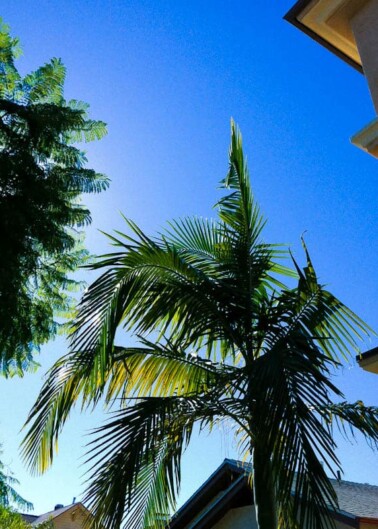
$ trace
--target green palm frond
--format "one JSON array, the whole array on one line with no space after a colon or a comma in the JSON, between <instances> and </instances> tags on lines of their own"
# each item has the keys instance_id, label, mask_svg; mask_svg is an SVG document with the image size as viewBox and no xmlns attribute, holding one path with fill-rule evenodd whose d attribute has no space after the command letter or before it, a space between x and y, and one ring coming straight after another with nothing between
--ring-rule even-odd
<instances>
[{"instance_id":1,"label":"green palm frond","mask_svg":"<svg viewBox=\"0 0 378 529\"><path fill-rule=\"evenodd\" d=\"M328 428L321 423L313 407L329 402L329 392L337 390L329 381L327 375L327 359L310 339L298 333L284 344L278 343L254 362L250 386L252 401L252 425L253 430L252 445L259 449L260 442L264 439L264 453L269 454L266 466L271 465L274 478L278 504L287 505L291 504L291 493L295 491L295 500L292 506L294 517L300 519L300 526L327 527L329 522L326 510L330 507L335 509L337 505L334 492L320 461L324 461L329 471L334 472L340 466L334 452L335 445Z\"/></svg>"},{"instance_id":2,"label":"green palm frond","mask_svg":"<svg viewBox=\"0 0 378 529\"><path fill-rule=\"evenodd\" d=\"M346 356L349 347L355 344L355 326L367 336L370 329L359 320L355 320L352 312L319 285L307 251L307 264L303 272L295 262L299 279L296 289L285 290L262 305L262 317L265 327L260 334L258 343L259 357L252 365L251 391L256 403L256 413L251 415L255 419L256 439L265 439L267 453L272 454L271 464L275 474L278 505L291 510L292 516L299 521L301 527L327 527L331 522L327 514L328 510L337 508L336 497L331 484L320 462L324 462L329 472L334 473L340 466L335 454L335 446L329 426L320 410L326 410L331 403L331 394L342 397L342 393L330 382L330 369L338 365L340 351ZM368 435L372 435L377 424L366 421L365 425ZM343 325L343 334L338 333L340 320Z\"/></svg>"},{"instance_id":3,"label":"green palm frond","mask_svg":"<svg viewBox=\"0 0 378 529\"><path fill-rule=\"evenodd\" d=\"M220 200L216 206L219 211L219 218L232 230L243 237L247 237L252 241L256 240L260 235L265 223L260 213L259 208L253 199L247 165L244 156L240 131L232 119L231 124L231 144L229 154L229 170L225 178L221 183L221 188L233 190Z\"/></svg>"},{"instance_id":4,"label":"green palm frond","mask_svg":"<svg viewBox=\"0 0 378 529\"><path fill-rule=\"evenodd\" d=\"M225 382L233 376L232 368L214 363L207 359L203 359L193 352L188 354L173 344L157 344L141 339L142 347L126 348L117 350L117 364L112 367L118 371L113 371L107 396L107 402L119 395L122 387L122 398L127 399L130 395L159 396L188 396L207 392L210 388L220 384L221 378Z\"/></svg>"},{"instance_id":5,"label":"green palm frond","mask_svg":"<svg viewBox=\"0 0 378 529\"><path fill-rule=\"evenodd\" d=\"M166 396L193 395L207 391L221 381L225 384L234 378L232 369L214 364L208 360L203 360L192 354L186 354L169 344L165 346L154 344L142 339L143 347L125 348L115 347L110 358L106 358L96 350L68 354L56 363L50 371L38 399L28 417L28 422L34 421L28 436L23 443L23 455L30 463L30 469L34 472L42 472L51 465L57 445L58 435L68 417L71 410L77 404L80 397L82 407L88 407L103 397L110 407L116 399L124 400L132 396L157 394Z\"/></svg>"},{"instance_id":6,"label":"green palm frond","mask_svg":"<svg viewBox=\"0 0 378 529\"><path fill-rule=\"evenodd\" d=\"M318 283L317 277L306 246L302 238L303 249L304 248L307 262L306 266L300 276L298 284L298 297L303 296L314 300L312 309L305 321L305 323L318 339L319 344L329 357L336 360L341 359L349 360L351 347L356 353L360 352L357 342L363 340L375 332L367 324L337 298ZM293 260L298 271L298 264Z\"/></svg>"},{"instance_id":7,"label":"green palm frond","mask_svg":"<svg viewBox=\"0 0 378 529\"><path fill-rule=\"evenodd\" d=\"M342 402L335 404L333 403L317 408L323 419L327 423L331 426L336 425L341 433L348 439L354 439L357 432L363 435L369 444L376 449L378 446L378 407L374 406L365 406L361 400L354 403Z\"/></svg>"},{"instance_id":8,"label":"green palm frond","mask_svg":"<svg viewBox=\"0 0 378 529\"><path fill-rule=\"evenodd\" d=\"M91 441L88 462L93 463L89 479L90 483L85 500L100 523L111 529L116 529L124 522L134 529L147 526L156 527L164 526L164 520L159 520L158 515L170 513L175 504L181 478L180 463L182 452L190 440L194 423L202 419L211 420L207 404L201 398L190 398L171 397L163 398L144 399L128 408L117 413L114 419L94 432L95 438Z\"/></svg>"},{"instance_id":9,"label":"green palm frond","mask_svg":"<svg viewBox=\"0 0 378 529\"><path fill-rule=\"evenodd\" d=\"M83 298L73 335L73 347L91 347L97 342L102 331L112 343L113 332L119 324L140 334L156 331L165 333L168 328L174 329L174 338L180 341L185 334L191 343L201 343L205 336L211 353L222 339L228 346L236 343L240 347L244 339L239 333L239 325L247 304L253 311L248 295L251 290L256 294L256 304L267 289L271 290L279 284L275 274L279 273L286 274L286 269L273 261L275 249L263 244L248 249L248 262L252 270L248 278L248 286L240 273L240 261L239 248L234 248L234 241L228 237L223 225L188 219L180 223L173 223L171 231L164 233L161 240L151 239L128 220L133 236L121 233L116 237L111 236L112 243L121 251L103 257L92 267L96 269L107 267L107 271L93 284ZM213 251L211 256L208 248L212 243ZM181 241L177 231L181 230Z\"/></svg>"},{"instance_id":10,"label":"green palm frond","mask_svg":"<svg viewBox=\"0 0 378 529\"><path fill-rule=\"evenodd\" d=\"M88 366L65 358L57 362L50 371L48 378L44 384L37 400L29 414L27 421L32 423L28 436L22 443L22 455L28 462L29 469L34 473L43 473L51 465L57 445L59 434L72 409L76 405L82 391L87 387L86 383L88 379L83 377L88 374ZM81 355L83 359L85 364L85 355Z\"/></svg>"}]
</instances>

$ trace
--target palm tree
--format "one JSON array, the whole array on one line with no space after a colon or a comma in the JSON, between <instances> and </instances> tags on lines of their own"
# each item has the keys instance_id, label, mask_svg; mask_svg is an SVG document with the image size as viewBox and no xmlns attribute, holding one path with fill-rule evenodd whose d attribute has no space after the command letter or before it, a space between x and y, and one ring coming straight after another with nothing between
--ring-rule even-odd
<instances>
[{"instance_id":1,"label":"palm tree","mask_svg":"<svg viewBox=\"0 0 378 529\"><path fill-rule=\"evenodd\" d=\"M81 398L82 408L92 407L102 399L113 414L108 422L96 430L88 448L89 480L86 499L100 523L110 529L117 529L124 524L130 529L162 525L156 514L173 510L180 483L180 460L197 424L202 431L225 421L232 424L243 456L252 460L254 495L260 529L273 529L298 523L300 527L323 529L331 524L327 509L337 509L337 498L325 470L335 474L339 467L331 426L348 424L376 443L378 439L378 409L344 402L342 393L330 380L331 373L357 346L356 340L368 335L370 330L365 323L319 283L305 245L306 266L302 269L284 247L265 243L260 240L264 222L252 194L239 131L232 123L229 171L221 186L228 192L217 204L219 220L197 218L171 222L163 234L150 238L131 221L126 220L131 233L111 236L116 251L99 259L91 268L103 272L83 296L72 330L70 352L54 365L28 418L29 431L23 443L23 455L34 472L44 472L52 462L58 436L73 407ZM119 328L133 335L135 346L116 346L115 341ZM291 258L292 269L281 264L281 258Z\"/></svg>"}]
</instances>

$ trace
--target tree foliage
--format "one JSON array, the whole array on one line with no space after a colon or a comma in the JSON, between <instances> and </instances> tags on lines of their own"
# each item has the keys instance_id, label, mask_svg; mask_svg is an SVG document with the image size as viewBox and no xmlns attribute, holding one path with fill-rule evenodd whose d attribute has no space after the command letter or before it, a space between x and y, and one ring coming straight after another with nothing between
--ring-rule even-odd
<instances>
[{"instance_id":1,"label":"tree foliage","mask_svg":"<svg viewBox=\"0 0 378 529\"><path fill-rule=\"evenodd\" d=\"M15 486L19 485L19 481L14 477L12 472L8 469L6 467L4 463L0 461L0 509L12 509L12 506L16 506L23 509L29 510L33 508L33 504L26 500L15 490ZM0 520L1 520L4 513L0 510ZM3 528L3 524L0 522L0 527ZM0 451L0 455L2 455L1 449Z\"/></svg>"},{"instance_id":2,"label":"tree foliage","mask_svg":"<svg viewBox=\"0 0 378 529\"><path fill-rule=\"evenodd\" d=\"M29 511L33 509L33 504L26 500L16 491L14 487L19 485L19 481L14 477L13 473L8 469L4 463L0 461L0 529L32 529L33 526L29 523L26 520L18 510L25 511ZM39 529L53 529L53 524L51 520L48 520L38 525ZM0 449L0 456L2 453Z\"/></svg>"},{"instance_id":3,"label":"tree foliage","mask_svg":"<svg viewBox=\"0 0 378 529\"><path fill-rule=\"evenodd\" d=\"M11 508L2 506L0 504L0 527L3 529L31 529L37 526L28 523L22 515ZM38 529L54 529L54 524L50 519L38 525Z\"/></svg>"},{"instance_id":4,"label":"tree foliage","mask_svg":"<svg viewBox=\"0 0 378 529\"><path fill-rule=\"evenodd\" d=\"M19 52L18 40L11 37L7 26L0 22L0 223L1 237L0 294L0 368L4 374L22 371L33 364L33 355L57 330L56 315L63 315L72 309L72 299L69 293L80 285L68 276L85 260L87 253L82 246L81 228L91 222L90 212L80 201L81 194L99 192L107 187L108 181L105 176L85 167L86 160L85 153L77 147L77 142L99 139L106 133L105 123L88 118L88 105L79 101L64 100L64 85L66 70L60 59L54 59L23 78L14 64Z\"/></svg>"},{"instance_id":5,"label":"tree foliage","mask_svg":"<svg viewBox=\"0 0 378 529\"><path fill-rule=\"evenodd\" d=\"M30 525L24 520L20 514L12 509L5 507L0 505L0 527L3 529L29 529Z\"/></svg>"},{"instance_id":6,"label":"tree foliage","mask_svg":"<svg viewBox=\"0 0 378 529\"><path fill-rule=\"evenodd\" d=\"M225 194L216 206L219 219L188 218L172 222L164 233L151 238L130 220L126 220L130 232L110 236L116 251L98 259L92 268L103 272L84 294L71 332L71 350L53 366L28 419L29 431L23 443L23 455L34 472L44 472L51 464L61 430L79 398L84 410L103 400L108 408L117 407L109 421L95 431L88 447L89 476L86 499L99 522L110 529L160 527L158 514L173 510L181 479L180 460L196 426L205 431L225 421L233 426L242 457L252 461L254 490L259 529L273 529L297 526L308 529L325 529L333 524L327 513L337 508L337 499L327 472L335 475L340 466L331 429L336 425L348 436L349 428L362 432L374 445L378 443L378 409L358 403L347 403L341 391L332 383L331 374L371 331L361 319L319 283L304 241L305 267L301 267L286 248L262 241L264 222L252 193L240 134L233 124L228 173L221 186ZM115 345L116 333L122 328L138 345Z\"/></svg>"}]
</instances>

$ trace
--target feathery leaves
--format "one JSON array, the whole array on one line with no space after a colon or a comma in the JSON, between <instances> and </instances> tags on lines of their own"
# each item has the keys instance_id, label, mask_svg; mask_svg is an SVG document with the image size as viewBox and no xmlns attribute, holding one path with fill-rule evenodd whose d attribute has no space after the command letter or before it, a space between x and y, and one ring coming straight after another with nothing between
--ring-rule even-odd
<instances>
[{"instance_id":1,"label":"feathery leaves","mask_svg":"<svg viewBox=\"0 0 378 529\"><path fill-rule=\"evenodd\" d=\"M66 287L75 283L67 277L86 261L87 253L82 246L82 237L78 230L92 222L89 210L78 201L82 193L100 192L108 187L108 178L85 167L85 155L73 142L99 140L107 131L104 123L90 119L87 114L88 106L77 102L66 102L64 98L64 85L66 70L60 59L55 59L22 78L15 66L19 42L10 36L8 27L0 21L0 226L2 235L0 277L0 370L4 375L21 374L35 365L33 359L40 346L54 336L60 327L56 320L57 316L72 314L74 303Z\"/></svg>"}]
</instances>

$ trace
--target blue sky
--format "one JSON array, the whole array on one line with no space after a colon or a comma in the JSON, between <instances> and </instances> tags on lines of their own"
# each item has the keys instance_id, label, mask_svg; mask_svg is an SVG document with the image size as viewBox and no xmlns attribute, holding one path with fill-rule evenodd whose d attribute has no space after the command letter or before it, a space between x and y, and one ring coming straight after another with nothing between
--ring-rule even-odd
<instances>
[{"instance_id":1,"label":"blue sky","mask_svg":"<svg viewBox=\"0 0 378 529\"><path fill-rule=\"evenodd\" d=\"M20 39L25 53L17 65L24 74L53 57L61 57L67 68L66 96L90 102L92 116L108 122L109 135L99 143L87 145L89 166L107 174L113 180L109 192L85 199L93 214L93 224L88 232L87 243L93 253L107 252L107 241L97 230L124 229L120 211L140 224L148 232L155 232L170 218L191 215L214 216L213 205L219 197L217 186L227 169L230 117L234 118L242 130L255 195L268 222L265 234L268 241L289 243L297 257L301 259L300 236L304 233L321 281L377 330L378 286L376 275L378 225L376 160L349 144L349 138L375 116L364 77L281 19L295 1L237 0L122 0L38 1L3 1L1 15ZM42 350L40 371L21 380L0 380L0 438L3 443L3 460L10 465L21 482L20 491L35 504L36 513L50 510L55 503L69 503L83 491L80 465L86 431L104 419L101 410L84 414L75 413L62 434L59 455L53 467L44 477L31 477L19 459L20 429L39 390L44 373L65 350L64 340L56 340ZM236 456L231 436L227 431L197 439L184 459L182 501L226 458ZM350 445L340 441L339 455L344 465L345 479L378 484L376 455L360 441ZM377 377L361 371L354 361L343 368L337 381L350 400L362 399L367 404L377 404ZM367 347L378 345L376 338Z\"/></svg>"}]
</instances>

